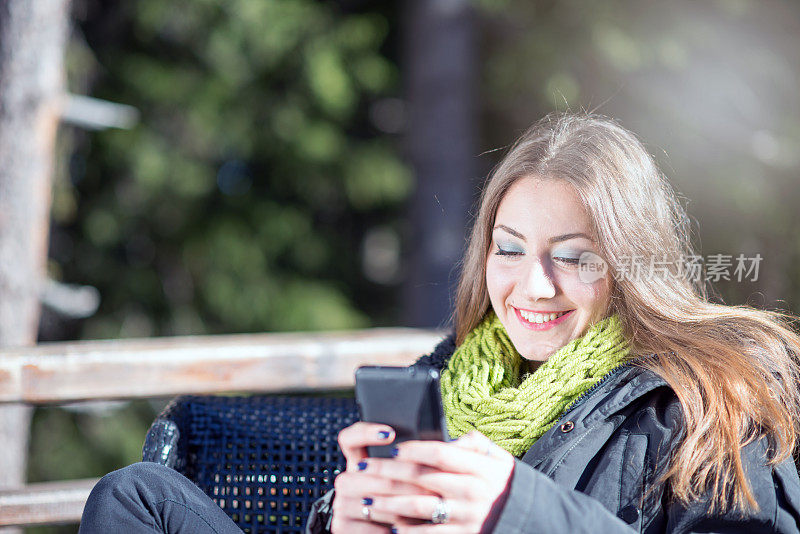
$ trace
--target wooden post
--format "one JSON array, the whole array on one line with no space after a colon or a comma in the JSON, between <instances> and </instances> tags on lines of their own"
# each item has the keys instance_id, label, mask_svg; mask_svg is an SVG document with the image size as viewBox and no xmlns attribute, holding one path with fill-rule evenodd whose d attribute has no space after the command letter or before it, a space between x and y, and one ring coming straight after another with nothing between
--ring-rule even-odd
<instances>
[{"instance_id":1,"label":"wooden post","mask_svg":"<svg viewBox=\"0 0 800 534\"><path fill-rule=\"evenodd\" d=\"M64 90L63 58L67 32L68 0L0 0L0 346L9 347L35 344L39 318L39 291L45 272L55 136L59 118L59 106ZM30 409L20 405L0 406L0 486L14 486L24 482L30 413Z\"/></svg>"}]
</instances>

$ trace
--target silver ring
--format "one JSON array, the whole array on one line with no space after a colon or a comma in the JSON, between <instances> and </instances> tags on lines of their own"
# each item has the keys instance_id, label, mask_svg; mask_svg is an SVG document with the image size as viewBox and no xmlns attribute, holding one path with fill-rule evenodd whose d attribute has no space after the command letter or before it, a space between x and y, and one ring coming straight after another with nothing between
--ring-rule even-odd
<instances>
[{"instance_id":1,"label":"silver ring","mask_svg":"<svg viewBox=\"0 0 800 534\"><path fill-rule=\"evenodd\" d=\"M363 518L367 521L371 521L371 508L368 506L363 506L362 509L362 514Z\"/></svg>"},{"instance_id":2,"label":"silver ring","mask_svg":"<svg viewBox=\"0 0 800 534\"><path fill-rule=\"evenodd\" d=\"M449 519L449 512L450 512L448 503L443 499L440 498L437 503L432 514L431 518L431 522L435 524L440 524L447 523Z\"/></svg>"}]
</instances>

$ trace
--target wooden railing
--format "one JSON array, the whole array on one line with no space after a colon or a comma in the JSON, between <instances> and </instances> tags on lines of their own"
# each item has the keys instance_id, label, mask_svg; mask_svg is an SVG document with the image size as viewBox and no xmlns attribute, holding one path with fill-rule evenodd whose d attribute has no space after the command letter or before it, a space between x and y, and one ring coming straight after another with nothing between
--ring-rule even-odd
<instances>
[{"instance_id":1,"label":"wooden railing","mask_svg":"<svg viewBox=\"0 0 800 534\"><path fill-rule=\"evenodd\" d=\"M48 344L0 351L0 403L47 404L86 400L166 397L182 394L233 392L270 393L349 389L353 387L353 373L360 365L407 365L423 354L428 353L443 336L443 332L403 328L384 328L348 332L263 334L92 341ZM16 488L0 489L0 526L31 525L78 522L90 491L97 478L32 484Z\"/></svg>"}]
</instances>

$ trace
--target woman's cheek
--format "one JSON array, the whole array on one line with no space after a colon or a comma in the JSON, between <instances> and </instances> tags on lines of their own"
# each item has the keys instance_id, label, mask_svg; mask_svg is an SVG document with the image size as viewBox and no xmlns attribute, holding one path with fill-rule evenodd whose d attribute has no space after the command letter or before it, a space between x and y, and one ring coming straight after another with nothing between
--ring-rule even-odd
<instances>
[{"instance_id":1,"label":"woman's cheek","mask_svg":"<svg viewBox=\"0 0 800 534\"><path fill-rule=\"evenodd\" d=\"M564 292L566 297L575 304L582 308L593 310L592 315L600 316L605 308L608 302L610 291L608 280L604 279L600 279L590 283L583 282L576 277L565 278L560 285Z\"/></svg>"},{"instance_id":2,"label":"woman's cheek","mask_svg":"<svg viewBox=\"0 0 800 534\"><path fill-rule=\"evenodd\" d=\"M491 296L501 296L501 294L510 293L518 277L515 266L509 265L501 265L494 261L490 260L487 264L486 284Z\"/></svg>"}]
</instances>

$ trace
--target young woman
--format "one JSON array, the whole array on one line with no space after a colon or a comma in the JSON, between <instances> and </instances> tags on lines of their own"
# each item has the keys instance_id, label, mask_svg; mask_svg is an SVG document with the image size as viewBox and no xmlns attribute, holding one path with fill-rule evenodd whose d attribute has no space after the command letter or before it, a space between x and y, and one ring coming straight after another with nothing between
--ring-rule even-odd
<instances>
[{"instance_id":1,"label":"young woman","mask_svg":"<svg viewBox=\"0 0 800 534\"><path fill-rule=\"evenodd\" d=\"M454 316L455 333L416 363L441 369L443 401L452 442L407 442L399 446L393 459L367 458L366 446L392 442L393 428L361 422L344 429L338 437L348 466L335 480L335 488L315 504L308 521L309 533L399 533L406 534L632 532L800 532L800 480L791 457L797 441L800 400L796 354L800 353L800 337L790 329L790 315L707 302L701 277L694 275L686 216L640 141L613 121L590 115L551 114L536 124L517 141L487 181L463 263ZM136 464L104 477L88 501L80 532L240 532L223 511L189 481L161 465Z\"/></svg>"},{"instance_id":2,"label":"young woman","mask_svg":"<svg viewBox=\"0 0 800 534\"><path fill-rule=\"evenodd\" d=\"M687 218L647 151L633 135L612 121L598 116L552 114L530 128L510 150L486 184L463 264L454 314L455 334L417 364L441 368L443 401L451 435L463 436L455 442L411 442L400 445L393 460L367 458L365 446L391 441L392 428L359 422L339 434L348 469L335 480L335 491L316 504L309 523L311 531L341 533L398 533L671 532L799 532L800 484L793 460L800 410L796 354L800 353L800 339L789 327L790 315L707 302L702 279L692 267Z\"/></svg>"}]
</instances>

